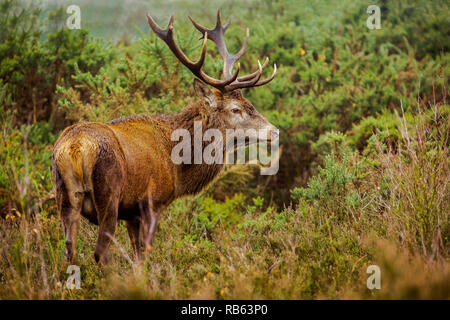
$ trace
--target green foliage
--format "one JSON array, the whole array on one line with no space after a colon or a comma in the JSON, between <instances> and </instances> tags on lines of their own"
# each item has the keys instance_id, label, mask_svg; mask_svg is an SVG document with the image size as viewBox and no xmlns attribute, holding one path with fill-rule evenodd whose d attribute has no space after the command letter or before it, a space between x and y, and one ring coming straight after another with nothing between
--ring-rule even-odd
<instances>
[{"instance_id":1,"label":"green foliage","mask_svg":"<svg viewBox=\"0 0 450 320\"><path fill-rule=\"evenodd\" d=\"M222 203L217 202L212 198L208 196L200 200L198 205L199 214L195 218L193 222L193 228L203 230L210 233L219 223L221 227L227 227L231 225L234 225L241 220L241 213L243 208L244 196L241 194L237 194L231 199L226 199L226 201Z\"/></svg>"},{"instance_id":2,"label":"green foliage","mask_svg":"<svg viewBox=\"0 0 450 320\"><path fill-rule=\"evenodd\" d=\"M376 117L371 116L363 119L359 124L353 126L350 137L352 145L358 149L363 150L368 144L371 137L376 134L378 138L382 138L385 144L393 143L398 140L399 136L398 127L400 123L398 115L390 112L386 112ZM411 116L409 113L408 116L409 120L411 120Z\"/></svg>"},{"instance_id":3,"label":"green foliage","mask_svg":"<svg viewBox=\"0 0 450 320\"><path fill-rule=\"evenodd\" d=\"M11 216L31 215L35 204L43 204L51 198L50 194L53 188L52 173L49 169L51 166L51 145L56 139L48 123L37 123L30 126L23 125L20 128L4 127L1 133L0 156L0 216L5 217L9 215Z\"/></svg>"},{"instance_id":4,"label":"green foliage","mask_svg":"<svg viewBox=\"0 0 450 320\"><path fill-rule=\"evenodd\" d=\"M320 169L318 175L311 178L307 188L297 188L293 189L292 194L295 199L315 200L320 199L335 198L337 199L342 197L347 188L347 184L353 181L354 176L352 172L348 172L348 169L345 164L346 160L342 163L337 163L334 158L334 155L327 155L324 161L325 162L324 167Z\"/></svg>"},{"instance_id":5,"label":"green foliage","mask_svg":"<svg viewBox=\"0 0 450 320\"><path fill-rule=\"evenodd\" d=\"M2 27L0 33L0 79L11 94L11 99L8 103L2 104L2 110L13 109L15 114L15 121L19 123L27 122L30 118L34 122L41 120L50 120L53 127L62 127L57 121L63 121L57 111L55 90L57 85L63 85L67 87L75 85L71 77L74 72L74 64L78 64L81 69L96 74L100 67L106 63L110 62L113 52L105 46L103 41L90 38L86 30L68 30L60 29L48 35L46 40L40 41L41 31L38 21L40 10L37 6L31 3L29 8L24 7L24 2L20 0L1 0L0 20ZM50 14L50 20L56 15Z\"/></svg>"},{"instance_id":6,"label":"green foliage","mask_svg":"<svg viewBox=\"0 0 450 320\"><path fill-rule=\"evenodd\" d=\"M329 215L337 217L345 217L350 221L364 216L381 215L388 218L393 229L403 243L411 249L433 257L439 256L442 249L446 255L449 241L448 190L449 179L448 174L448 105L439 104L432 108L414 115L391 118L387 122L384 114L380 119L366 118L359 129L363 130L373 124L383 123L390 130L373 133L365 149L350 156L345 143L347 137L330 133L321 145L332 145L337 141L341 142L336 156L336 148L332 149L330 154L324 153L324 166L318 169L318 174L310 179L307 188L294 188L291 192L293 198L299 201L299 205L309 208L319 209ZM359 141L361 135L357 134L350 137ZM396 123L391 128L389 123Z\"/></svg>"}]
</instances>

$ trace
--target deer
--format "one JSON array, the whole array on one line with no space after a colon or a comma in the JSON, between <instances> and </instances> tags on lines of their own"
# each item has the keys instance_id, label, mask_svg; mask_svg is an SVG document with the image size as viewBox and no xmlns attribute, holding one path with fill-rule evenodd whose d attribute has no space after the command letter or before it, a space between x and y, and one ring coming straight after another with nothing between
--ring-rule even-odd
<instances>
[{"instance_id":1,"label":"deer","mask_svg":"<svg viewBox=\"0 0 450 320\"><path fill-rule=\"evenodd\" d=\"M258 70L239 77L240 63L233 72L235 63L245 52L249 38L249 28L241 48L234 56L228 52L224 38L230 19L222 26L220 9L218 10L216 27L208 29L197 23L189 16L190 21L201 34L202 45L200 58L195 62L191 61L181 49L174 38L173 14L166 29L162 29L147 12L147 18L150 28L157 37L163 40L178 60L195 76L193 85L195 94L194 102L177 113L157 116L135 115L119 118L106 123L92 122L80 122L65 128L53 146L52 165L57 209L62 222L65 239L67 260L74 264L76 260L76 244L81 216L99 227L94 257L98 264L108 263L107 255L118 221L123 220L126 226L135 258L141 260L143 253L151 251L153 247L153 240L161 214L170 203L180 197L198 194L217 177L224 167L222 163L174 163L171 159L171 152L175 143L171 138L171 133L178 128L183 128L193 133L195 121L200 121L204 128L214 128L224 132L228 129L253 129L266 131L265 141L276 141L279 137L279 130L257 111L250 101L243 97L241 89L262 86L273 80L277 71L276 63L270 77L262 79L263 69L267 66L269 58L261 65L258 59ZM207 40L214 42L223 61L223 79L211 77L202 69L207 52ZM220 150L225 154L227 149Z\"/></svg>"}]
</instances>

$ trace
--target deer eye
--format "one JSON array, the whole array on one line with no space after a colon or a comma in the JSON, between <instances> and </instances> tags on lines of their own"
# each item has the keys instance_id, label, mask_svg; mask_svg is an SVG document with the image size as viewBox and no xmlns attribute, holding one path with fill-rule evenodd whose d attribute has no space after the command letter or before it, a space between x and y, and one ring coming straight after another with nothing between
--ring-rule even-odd
<instances>
[{"instance_id":1,"label":"deer eye","mask_svg":"<svg viewBox=\"0 0 450 320\"><path fill-rule=\"evenodd\" d=\"M240 113L240 109L238 108L233 108L231 111L234 113Z\"/></svg>"}]
</instances>

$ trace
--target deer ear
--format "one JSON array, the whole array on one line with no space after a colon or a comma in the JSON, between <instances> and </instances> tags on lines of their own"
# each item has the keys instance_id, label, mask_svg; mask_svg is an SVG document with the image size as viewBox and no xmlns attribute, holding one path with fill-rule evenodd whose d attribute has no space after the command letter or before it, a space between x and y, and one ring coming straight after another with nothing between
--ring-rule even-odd
<instances>
[{"instance_id":1,"label":"deer ear","mask_svg":"<svg viewBox=\"0 0 450 320\"><path fill-rule=\"evenodd\" d=\"M196 93L198 97L202 99L212 108L216 108L217 106L218 95L213 88L213 90L200 80L196 78L194 80L194 88Z\"/></svg>"}]
</instances>

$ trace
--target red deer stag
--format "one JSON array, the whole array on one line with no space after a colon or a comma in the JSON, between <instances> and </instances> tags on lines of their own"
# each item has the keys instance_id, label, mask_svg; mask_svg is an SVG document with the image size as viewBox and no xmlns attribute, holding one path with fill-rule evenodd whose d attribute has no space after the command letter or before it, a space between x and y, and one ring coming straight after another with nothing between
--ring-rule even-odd
<instances>
[{"instance_id":1,"label":"red deer stag","mask_svg":"<svg viewBox=\"0 0 450 320\"><path fill-rule=\"evenodd\" d=\"M267 130L266 141L278 139L278 130L255 110L254 106L242 96L240 89L264 85L274 78L276 71L276 64L273 73L268 79L261 79L262 70L268 63L268 59L253 73L238 78L239 64L233 73L233 66L246 50L249 35L248 28L246 39L240 51L233 55L229 54L223 37L230 21L223 27L219 9L216 28L209 30L190 19L194 25L202 34L203 42L201 56L197 62L192 62L181 50L174 38L173 14L166 29L161 29L147 13L148 23L155 34L166 43L177 59L195 75L194 86L198 101L177 114L154 117L143 115L117 119L106 123L88 122L75 124L65 129L54 146L52 160L58 208L64 228L68 261L75 261L76 250L75 246L78 233L80 214L99 227L97 243L94 256L97 263L105 263L107 251L113 236L118 219L125 220L135 255L140 259L142 249L150 250L161 212L175 199L184 195L191 195L199 192L218 175L224 165L218 163L176 164L171 160L171 152L176 143L171 140L171 132L182 127L193 134L195 121L201 121L203 129L215 128L224 134L227 129L244 129ZM223 61L223 80L213 78L205 73L202 69L206 54L207 38L214 42Z\"/></svg>"}]
</instances>

